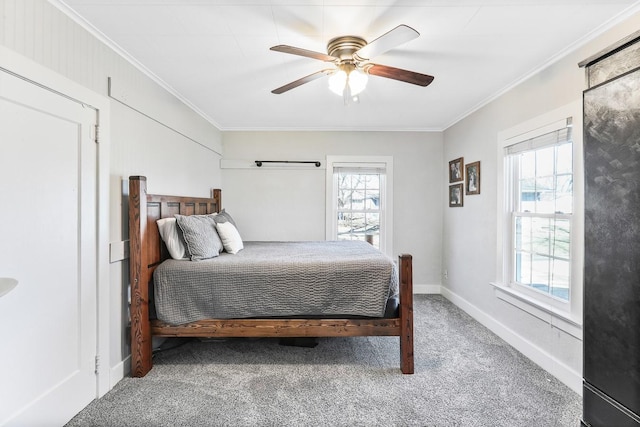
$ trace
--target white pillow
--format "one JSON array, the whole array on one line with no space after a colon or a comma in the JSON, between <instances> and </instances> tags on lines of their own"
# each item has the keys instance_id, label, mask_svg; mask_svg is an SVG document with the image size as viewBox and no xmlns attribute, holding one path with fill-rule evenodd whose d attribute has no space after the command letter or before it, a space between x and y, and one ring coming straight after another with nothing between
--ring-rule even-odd
<instances>
[{"instance_id":1,"label":"white pillow","mask_svg":"<svg viewBox=\"0 0 640 427\"><path fill-rule=\"evenodd\" d=\"M182 238L181 237L176 222L176 218L164 218L156 221L161 237L165 244L172 258L177 260L188 259L186 256L186 248Z\"/></svg>"},{"instance_id":2,"label":"white pillow","mask_svg":"<svg viewBox=\"0 0 640 427\"><path fill-rule=\"evenodd\" d=\"M238 231L234 225L230 222L223 222L215 224L218 234L222 241L224 248L228 253L235 254L243 249L243 243L240 235Z\"/></svg>"}]
</instances>

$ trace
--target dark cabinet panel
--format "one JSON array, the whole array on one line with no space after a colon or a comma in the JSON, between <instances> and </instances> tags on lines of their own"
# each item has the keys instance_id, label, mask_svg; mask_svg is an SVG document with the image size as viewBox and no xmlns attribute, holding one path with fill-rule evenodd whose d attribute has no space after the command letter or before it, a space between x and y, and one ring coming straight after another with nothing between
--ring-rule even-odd
<instances>
[{"instance_id":1,"label":"dark cabinet panel","mask_svg":"<svg viewBox=\"0 0 640 427\"><path fill-rule=\"evenodd\" d=\"M596 427L637 427L640 422L631 412L586 383L583 392L584 420L588 420L589 426Z\"/></svg>"},{"instance_id":2,"label":"dark cabinet panel","mask_svg":"<svg viewBox=\"0 0 640 427\"><path fill-rule=\"evenodd\" d=\"M640 411L640 69L586 91L584 97L585 198L584 380L590 385L637 415ZM587 393L585 397L585 419L592 408L595 397Z\"/></svg>"}]
</instances>

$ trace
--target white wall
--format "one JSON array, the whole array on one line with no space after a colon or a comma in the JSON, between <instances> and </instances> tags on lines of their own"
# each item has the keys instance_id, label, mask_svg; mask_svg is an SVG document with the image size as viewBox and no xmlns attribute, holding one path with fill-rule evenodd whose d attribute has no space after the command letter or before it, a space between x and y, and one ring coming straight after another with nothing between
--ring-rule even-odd
<instances>
[{"instance_id":1,"label":"white wall","mask_svg":"<svg viewBox=\"0 0 640 427\"><path fill-rule=\"evenodd\" d=\"M223 148L225 163L242 160L246 163L256 160L321 160L322 168L309 167L293 169L283 168L272 169L268 167L248 169L222 168L224 185L223 204L236 220L243 238L247 240L325 240L325 161L327 155L364 155L393 156L394 181L393 238L394 257L401 253L413 254L414 284L419 285L440 285L442 235L443 189L442 134L432 132L225 132L223 136Z\"/></svg>"},{"instance_id":2,"label":"white wall","mask_svg":"<svg viewBox=\"0 0 640 427\"><path fill-rule=\"evenodd\" d=\"M103 188L109 188L108 206L100 208L109 211L109 240L113 246L122 247L127 236L126 206L123 202L123 181L130 175L147 175L150 192L165 194L187 194L197 196L209 196L210 188L222 186L219 165L222 138L220 131L212 124L153 81L52 4L44 0L0 0L0 45L5 47L103 96L110 96L107 78L111 78L113 96L110 100L110 117L104 118L109 127L101 131L105 138L102 143L110 145L108 167L109 177ZM111 368L112 385L121 378L125 368L123 362L129 353L125 335L128 268L126 261L117 260L108 265L109 298L100 301L100 312L108 312L108 355L101 355L101 360ZM102 254L109 254L109 248L100 248Z\"/></svg>"},{"instance_id":3,"label":"white wall","mask_svg":"<svg viewBox=\"0 0 640 427\"><path fill-rule=\"evenodd\" d=\"M640 14L637 14L533 76L487 105L444 131L444 156L447 161L464 155L465 163L481 160L481 195L465 197L464 208L445 208L444 222L443 270L448 270L448 280L444 281L443 293L500 334L523 352L566 382L577 391L581 391L582 355L582 341L543 322L519 309L496 298L490 282L496 280L497 234L497 193L496 170L503 165L497 165L497 137L500 132L573 102L581 102L585 85L584 70L578 67L578 63L637 30L640 26Z\"/></svg>"}]
</instances>

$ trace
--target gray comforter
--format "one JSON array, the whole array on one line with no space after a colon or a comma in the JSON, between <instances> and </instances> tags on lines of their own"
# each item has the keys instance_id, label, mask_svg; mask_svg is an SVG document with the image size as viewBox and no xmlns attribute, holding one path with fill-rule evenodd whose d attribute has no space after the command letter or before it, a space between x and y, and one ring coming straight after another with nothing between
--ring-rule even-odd
<instances>
[{"instance_id":1,"label":"gray comforter","mask_svg":"<svg viewBox=\"0 0 640 427\"><path fill-rule=\"evenodd\" d=\"M202 261L188 261L166 260L154 272L155 305L158 319L175 325L210 318L291 317L296 316L356 316L383 317L387 300L398 293L398 269L391 259L365 242L353 241L319 241L315 242L244 242L244 250L234 255L223 253L218 257Z\"/></svg>"}]
</instances>

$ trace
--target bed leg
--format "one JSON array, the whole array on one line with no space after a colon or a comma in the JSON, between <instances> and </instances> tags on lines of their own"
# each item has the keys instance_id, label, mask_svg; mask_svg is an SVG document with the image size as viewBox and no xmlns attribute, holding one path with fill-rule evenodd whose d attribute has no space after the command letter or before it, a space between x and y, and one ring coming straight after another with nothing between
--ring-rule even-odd
<instances>
[{"instance_id":1,"label":"bed leg","mask_svg":"<svg viewBox=\"0 0 640 427\"><path fill-rule=\"evenodd\" d=\"M412 267L412 256L408 254L401 254L399 258L400 304L399 312L400 322L400 367L403 374L414 374L414 349L413 326L413 290Z\"/></svg>"},{"instance_id":2,"label":"bed leg","mask_svg":"<svg viewBox=\"0 0 640 427\"><path fill-rule=\"evenodd\" d=\"M131 375L134 377L143 377L152 369L152 342L150 328L150 323L148 319L148 310L143 310L136 314L132 313L131 320ZM144 305L148 306L149 304L139 303L140 308ZM141 314L145 312L147 314Z\"/></svg>"}]
</instances>

